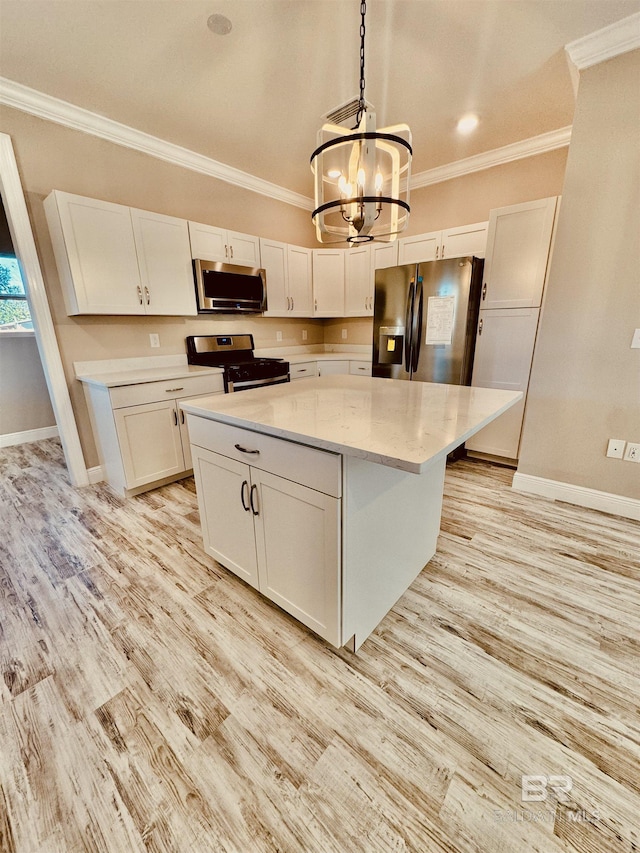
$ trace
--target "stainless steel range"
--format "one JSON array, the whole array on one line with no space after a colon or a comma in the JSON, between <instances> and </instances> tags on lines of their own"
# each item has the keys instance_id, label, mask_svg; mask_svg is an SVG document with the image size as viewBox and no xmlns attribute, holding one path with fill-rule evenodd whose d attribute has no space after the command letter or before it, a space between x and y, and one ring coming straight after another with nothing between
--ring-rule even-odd
<instances>
[{"instance_id":1,"label":"stainless steel range","mask_svg":"<svg viewBox=\"0 0 640 853\"><path fill-rule=\"evenodd\" d=\"M254 343L252 334L222 335L188 336L186 340L188 363L222 368L226 393L289 382L289 362L275 358L259 358L254 356Z\"/></svg>"}]
</instances>

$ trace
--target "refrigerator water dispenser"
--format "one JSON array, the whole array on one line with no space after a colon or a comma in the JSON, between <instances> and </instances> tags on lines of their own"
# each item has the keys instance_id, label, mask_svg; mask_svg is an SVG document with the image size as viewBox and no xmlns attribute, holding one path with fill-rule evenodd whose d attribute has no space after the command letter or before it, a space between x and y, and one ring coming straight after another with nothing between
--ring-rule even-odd
<instances>
[{"instance_id":1,"label":"refrigerator water dispenser","mask_svg":"<svg viewBox=\"0 0 640 853\"><path fill-rule=\"evenodd\" d=\"M379 347L378 358L380 364L402 364L403 358L405 328L398 326L381 326L379 329Z\"/></svg>"}]
</instances>

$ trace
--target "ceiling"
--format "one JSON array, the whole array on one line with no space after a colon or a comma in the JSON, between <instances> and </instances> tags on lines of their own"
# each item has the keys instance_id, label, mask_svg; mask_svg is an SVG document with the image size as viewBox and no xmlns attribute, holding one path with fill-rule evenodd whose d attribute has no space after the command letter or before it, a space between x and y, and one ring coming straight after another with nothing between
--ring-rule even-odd
<instances>
[{"instance_id":1,"label":"ceiling","mask_svg":"<svg viewBox=\"0 0 640 853\"><path fill-rule=\"evenodd\" d=\"M307 196L314 195L309 162L323 114L358 94L360 0L43 0L0 0L0 75ZM574 107L574 94L564 45L639 11L640 0L369 0L366 21L366 98L376 109L379 127L406 121L413 131L413 174L571 125ZM478 113L481 122L475 134L462 138L455 130L457 119L468 110ZM206 25L213 13L226 16L233 25L229 35L216 35Z\"/></svg>"}]
</instances>

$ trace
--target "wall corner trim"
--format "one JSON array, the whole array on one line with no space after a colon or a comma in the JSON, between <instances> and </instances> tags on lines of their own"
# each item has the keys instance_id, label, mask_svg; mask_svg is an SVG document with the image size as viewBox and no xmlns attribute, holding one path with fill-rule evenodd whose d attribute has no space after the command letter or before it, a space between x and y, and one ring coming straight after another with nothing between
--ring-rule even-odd
<instances>
[{"instance_id":1,"label":"wall corner trim","mask_svg":"<svg viewBox=\"0 0 640 853\"><path fill-rule=\"evenodd\" d=\"M612 58L640 47L640 13L636 13L615 23L565 45L565 50L571 61L578 70L583 70L601 62Z\"/></svg>"},{"instance_id":2,"label":"wall corner trim","mask_svg":"<svg viewBox=\"0 0 640 853\"><path fill-rule=\"evenodd\" d=\"M562 482L516 472L514 476L512 488L516 491L540 496L600 511L635 520L640 521L640 500Z\"/></svg>"},{"instance_id":3,"label":"wall corner trim","mask_svg":"<svg viewBox=\"0 0 640 853\"><path fill-rule=\"evenodd\" d=\"M106 479L105 472L103 466L99 465L87 469L89 484L93 485L103 481Z\"/></svg>"}]
</instances>

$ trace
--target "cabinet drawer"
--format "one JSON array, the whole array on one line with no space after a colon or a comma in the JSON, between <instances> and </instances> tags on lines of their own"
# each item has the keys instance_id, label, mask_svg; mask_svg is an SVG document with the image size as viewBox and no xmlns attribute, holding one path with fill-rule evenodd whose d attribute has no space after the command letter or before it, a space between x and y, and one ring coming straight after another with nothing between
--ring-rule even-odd
<instances>
[{"instance_id":1,"label":"cabinet drawer","mask_svg":"<svg viewBox=\"0 0 640 853\"><path fill-rule=\"evenodd\" d=\"M290 364L290 378L291 380L303 378L314 377L318 375L317 362L312 361L294 364Z\"/></svg>"},{"instance_id":2,"label":"cabinet drawer","mask_svg":"<svg viewBox=\"0 0 640 853\"><path fill-rule=\"evenodd\" d=\"M361 362L352 361L350 364L350 374L355 375L359 375L372 376L372 367L371 363L367 362Z\"/></svg>"},{"instance_id":3,"label":"cabinet drawer","mask_svg":"<svg viewBox=\"0 0 640 853\"><path fill-rule=\"evenodd\" d=\"M224 383L221 373L202 376L192 376L176 379L114 387L110 389L111 406L115 409L127 406L156 402L190 396L202 396L224 390Z\"/></svg>"},{"instance_id":4,"label":"cabinet drawer","mask_svg":"<svg viewBox=\"0 0 640 853\"><path fill-rule=\"evenodd\" d=\"M299 444L193 415L188 415L188 426L191 443L198 446L249 464L254 467L283 477L334 497L341 497L341 455ZM237 447L245 448L244 452Z\"/></svg>"}]
</instances>

